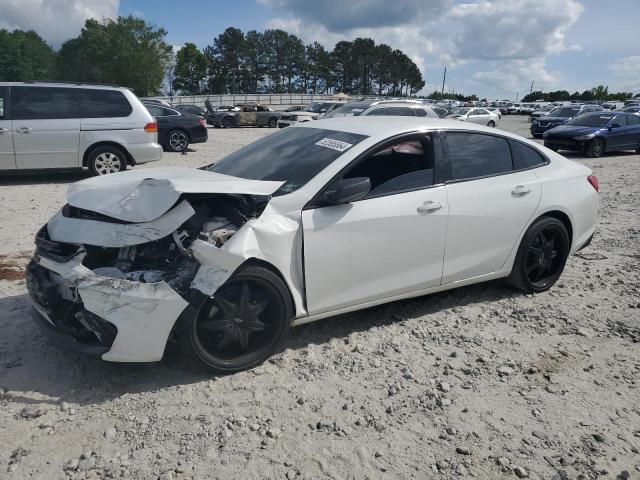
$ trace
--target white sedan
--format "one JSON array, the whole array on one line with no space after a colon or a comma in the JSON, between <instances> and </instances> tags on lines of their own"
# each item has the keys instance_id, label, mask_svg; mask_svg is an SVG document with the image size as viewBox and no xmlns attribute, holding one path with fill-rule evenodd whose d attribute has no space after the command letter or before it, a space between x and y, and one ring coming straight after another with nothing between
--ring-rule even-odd
<instances>
[{"instance_id":1,"label":"white sedan","mask_svg":"<svg viewBox=\"0 0 640 480\"><path fill-rule=\"evenodd\" d=\"M452 112L445 118L457 119L457 120L469 122L481 125L485 125L491 127L495 127L498 123L501 117L499 114L484 108L470 107L459 107L452 110Z\"/></svg>"},{"instance_id":2,"label":"white sedan","mask_svg":"<svg viewBox=\"0 0 640 480\"><path fill-rule=\"evenodd\" d=\"M591 243L598 204L598 182L588 168L516 135L454 121L421 118L349 117L311 122L281 130L239 150L215 164L200 170L179 167L139 170L84 180L69 187L66 205L37 233L35 254L28 268L27 283L34 307L34 317L56 344L119 362L147 362L161 360L168 341L177 340L188 354L215 372L230 373L256 366L282 347L289 327L380 304L501 278L525 292L544 292L557 281L569 256Z\"/></svg>"}]
</instances>

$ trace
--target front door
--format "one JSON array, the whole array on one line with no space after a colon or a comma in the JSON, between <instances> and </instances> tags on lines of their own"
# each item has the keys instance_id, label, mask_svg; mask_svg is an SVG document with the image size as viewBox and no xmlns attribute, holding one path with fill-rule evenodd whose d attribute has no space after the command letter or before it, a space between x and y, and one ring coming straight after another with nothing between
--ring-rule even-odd
<instances>
[{"instance_id":1,"label":"front door","mask_svg":"<svg viewBox=\"0 0 640 480\"><path fill-rule=\"evenodd\" d=\"M17 169L61 168L80 167L79 153L80 119L76 91L70 88L37 86L20 86L11 88L12 129Z\"/></svg>"},{"instance_id":2,"label":"front door","mask_svg":"<svg viewBox=\"0 0 640 480\"><path fill-rule=\"evenodd\" d=\"M257 123L257 108L254 106L245 106L242 110L238 115L239 120L238 125L243 126L255 126Z\"/></svg>"},{"instance_id":3,"label":"front door","mask_svg":"<svg viewBox=\"0 0 640 480\"><path fill-rule=\"evenodd\" d=\"M510 147L506 139L498 136L467 132L446 132L446 142L451 168L451 181L446 186L449 205L448 229L442 282L444 284L492 273L501 269L535 211L541 198L541 185L533 170L514 171Z\"/></svg>"},{"instance_id":4,"label":"front door","mask_svg":"<svg viewBox=\"0 0 640 480\"><path fill-rule=\"evenodd\" d=\"M363 198L348 204L311 207L303 211L304 264L308 314L315 314L386 298L439 285L441 281L447 223L448 205L446 187L434 184L434 140L425 134L383 145L366 158L357 160L340 178L368 177L372 185L371 191Z\"/></svg>"},{"instance_id":5,"label":"front door","mask_svg":"<svg viewBox=\"0 0 640 480\"><path fill-rule=\"evenodd\" d=\"M10 170L16 168L14 149L13 142L13 137L11 127L11 121L7 119L7 106L8 102L7 93L7 87L0 87L0 170Z\"/></svg>"}]
</instances>

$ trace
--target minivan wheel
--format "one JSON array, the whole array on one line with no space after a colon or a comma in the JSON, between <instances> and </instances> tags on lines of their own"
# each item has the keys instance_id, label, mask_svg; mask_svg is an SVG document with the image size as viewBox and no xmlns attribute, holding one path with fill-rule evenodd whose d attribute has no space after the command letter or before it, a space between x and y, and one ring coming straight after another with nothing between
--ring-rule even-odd
<instances>
[{"instance_id":1,"label":"minivan wheel","mask_svg":"<svg viewBox=\"0 0 640 480\"><path fill-rule=\"evenodd\" d=\"M104 146L93 149L88 156L87 165L92 175L97 176L120 172L126 170L127 164L127 158L124 152L119 148L112 146Z\"/></svg>"},{"instance_id":2,"label":"minivan wheel","mask_svg":"<svg viewBox=\"0 0 640 480\"><path fill-rule=\"evenodd\" d=\"M565 225L558 219L551 217L541 217L532 224L525 234L518 249L512 270L508 280L513 286L527 293L537 293L545 291L552 287L560 276L564 268L570 249L570 239Z\"/></svg>"},{"instance_id":3,"label":"minivan wheel","mask_svg":"<svg viewBox=\"0 0 640 480\"><path fill-rule=\"evenodd\" d=\"M197 314L186 321L179 332L180 342L185 353L212 372L219 374L228 374L253 368L268 359L281 345L288 331L293 314L292 301L286 286L279 276L270 270L260 266L249 266L236 273L205 302Z\"/></svg>"},{"instance_id":4,"label":"minivan wheel","mask_svg":"<svg viewBox=\"0 0 640 480\"><path fill-rule=\"evenodd\" d=\"M182 152L186 150L189 144L189 140L188 136L185 131L179 130L171 130L167 136L167 146L170 151L178 152Z\"/></svg>"}]
</instances>

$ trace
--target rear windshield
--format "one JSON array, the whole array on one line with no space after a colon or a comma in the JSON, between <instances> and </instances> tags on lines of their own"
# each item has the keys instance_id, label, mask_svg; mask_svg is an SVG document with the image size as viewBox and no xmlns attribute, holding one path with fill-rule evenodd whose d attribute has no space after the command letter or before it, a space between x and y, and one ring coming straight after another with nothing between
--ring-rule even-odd
<instances>
[{"instance_id":1,"label":"rear windshield","mask_svg":"<svg viewBox=\"0 0 640 480\"><path fill-rule=\"evenodd\" d=\"M611 114L601 114L597 115L590 114L586 115L581 115L567 122L567 125L583 126L588 127L604 127L611 119L615 115Z\"/></svg>"},{"instance_id":2,"label":"rear windshield","mask_svg":"<svg viewBox=\"0 0 640 480\"><path fill-rule=\"evenodd\" d=\"M371 105L364 103L353 103L351 104L346 104L324 115L323 119L330 118L350 116L358 116L367 109Z\"/></svg>"},{"instance_id":3,"label":"rear windshield","mask_svg":"<svg viewBox=\"0 0 640 480\"><path fill-rule=\"evenodd\" d=\"M247 179L285 182L274 195L276 196L290 193L300 188L349 149L364 140L368 136L351 133L314 128L287 128L254 142L227 156L215 164L206 167L207 170L219 173Z\"/></svg>"}]
</instances>

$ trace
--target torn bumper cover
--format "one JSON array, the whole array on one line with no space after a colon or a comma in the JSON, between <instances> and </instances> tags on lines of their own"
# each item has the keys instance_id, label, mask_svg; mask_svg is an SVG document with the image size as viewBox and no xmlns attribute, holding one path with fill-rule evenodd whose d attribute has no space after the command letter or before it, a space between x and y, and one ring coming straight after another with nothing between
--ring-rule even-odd
<instances>
[{"instance_id":1,"label":"torn bumper cover","mask_svg":"<svg viewBox=\"0 0 640 480\"><path fill-rule=\"evenodd\" d=\"M145 283L96 275L81 264L83 253L63 264L36 255L27 268L27 284L34 306L34 316L55 345L89 354L98 355L104 360L120 362L146 362L157 361L162 358L168 337L177 319L188 303L165 282Z\"/></svg>"}]
</instances>

